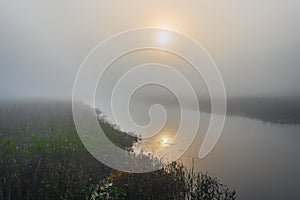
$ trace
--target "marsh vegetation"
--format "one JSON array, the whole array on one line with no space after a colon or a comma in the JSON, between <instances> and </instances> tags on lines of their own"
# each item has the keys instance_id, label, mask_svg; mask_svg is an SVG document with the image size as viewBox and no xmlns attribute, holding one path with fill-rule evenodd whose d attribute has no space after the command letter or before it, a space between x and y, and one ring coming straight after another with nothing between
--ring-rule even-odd
<instances>
[{"instance_id":1,"label":"marsh vegetation","mask_svg":"<svg viewBox=\"0 0 300 200\"><path fill-rule=\"evenodd\" d=\"M236 199L236 194L216 178L210 176L206 173L197 172L192 169L187 169L183 164L174 162L166 165L163 169L148 173L137 174L118 171L107 167L98 161L86 150L76 132L72 117L70 104L63 102L11 102L1 104L0 108L1 112L0 143L0 199L117 199L217 199ZM134 134L128 134L122 131L115 125L110 124L104 119L100 119L99 122L110 140L120 147L130 151L133 144L139 140ZM141 159L148 160L153 158L141 155ZM120 162L117 158L114 162Z\"/></svg>"}]
</instances>

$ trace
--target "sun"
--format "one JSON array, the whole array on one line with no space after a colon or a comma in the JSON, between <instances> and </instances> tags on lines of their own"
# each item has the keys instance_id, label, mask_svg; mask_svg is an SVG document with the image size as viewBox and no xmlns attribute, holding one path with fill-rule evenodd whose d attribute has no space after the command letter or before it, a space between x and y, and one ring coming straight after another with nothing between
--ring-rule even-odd
<instances>
[{"instance_id":1,"label":"sun","mask_svg":"<svg viewBox=\"0 0 300 200\"><path fill-rule=\"evenodd\" d=\"M159 44L164 45L168 44L170 41L170 39L171 37L169 32L165 30L161 30L160 33L159 32L156 39Z\"/></svg>"}]
</instances>

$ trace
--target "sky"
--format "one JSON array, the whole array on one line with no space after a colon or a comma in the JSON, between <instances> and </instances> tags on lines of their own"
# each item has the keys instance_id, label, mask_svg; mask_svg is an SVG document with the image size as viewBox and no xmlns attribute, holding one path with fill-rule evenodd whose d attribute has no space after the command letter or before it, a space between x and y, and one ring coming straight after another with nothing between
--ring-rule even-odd
<instances>
[{"instance_id":1,"label":"sky","mask_svg":"<svg viewBox=\"0 0 300 200\"><path fill-rule=\"evenodd\" d=\"M188 35L196 40L206 48L218 66L223 78L228 96L300 96L299 84L300 64L300 1L296 0L263 0L243 1L237 0L219 1L215 0L205 1L140 1L136 0L128 1L111 1L55 0L26 0L22 1L12 0L0 0L0 99L39 98L53 98L70 100L72 95L72 89L76 73L88 52L96 45L110 36L124 30L141 27L164 27L179 31Z\"/></svg>"},{"instance_id":2,"label":"sky","mask_svg":"<svg viewBox=\"0 0 300 200\"><path fill-rule=\"evenodd\" d=\"M142 27L159 27L172 29L183 33L193 38L205 47L217 65L223 78L228 97L241 96L277 97L300 96L300 0L294 0L192 0L181 1L177 0L132 0L128 1L114 0L0 0L0 100L31 98L47 98L71 100L73 86L78 69L89 52L98 44L110 36L126 30ZM286 133L298 133L297 127L282 127L289 130L277 130L278 126L266 126L255 121L245 121L241 118L236 123L226 123L225 131L214 154L221 158L222 164L214 163L214 158L207 164L207 168L230 172L226 181L237 178L236 183L248 192L249 186L258 187L266 193L263 186L278 193L285 192L277 180L283 176L289 179L287 164L295 152L297 139L291 140ZM114 64L114 68L106 78L109 83L113 83L125 68L129 69L131 65L161 58L176 69L183 68L183 73L197 87L198 95L206 88L202 80L194 78L194 74L183 61L164 52L143 51L132 54ZM143 99L147 104L129 104L133 118L138 125L147 125L150 116L144 114L158 97L163 106L179 104L174 98L164 100L165 91L154 87L147 90L150 96L145 93L136 93L132 97ZM166 110L168 115L166 131L173 132L178 128L178 110L172 108ZM258 185L256 177L252 175L258 172L265 174L258 177L262 179ZM113 86L108 83L105 92L110 93ZM299 164L293 158L294 165L295 175ZM284 184L287 188L292 190L291 184ZM264 148L267 140L270 148ZM104 107L109 106L110 102L106 101ZM251 151L254 143L256 147L255 151ZM262 170L255 167L267 166ZM273 185L266 181L275 180ZM275 166L270 171L269 164ZM239 172L241 176L231 176ZM224 158L230 161L224 164ZM272 161L272 154L277 158ZM279 148L278 154L273 153ZM232 146L232 141L238 144ZM126 128L131 129L130 123ZM249 160L255 164L248 164ZM282 176L273 176L277 173ZM280 145L284 147L281 152ZM290 145L291 141L296 143Z\"/></svg>"}]
</instances>

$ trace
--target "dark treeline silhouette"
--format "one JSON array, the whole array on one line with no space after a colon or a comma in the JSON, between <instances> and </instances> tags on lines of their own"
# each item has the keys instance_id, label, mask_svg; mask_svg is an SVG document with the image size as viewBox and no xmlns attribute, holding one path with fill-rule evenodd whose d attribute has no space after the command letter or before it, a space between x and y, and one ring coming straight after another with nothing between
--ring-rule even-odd
<instances>
[{"instance_id":1,"label":"dark treeline silhouette","mask_svg":"<svg viewBox=\"0 0 300 200\"><path fill-rule=\"evenodd\" d=\"M300 124L300 98L254 98L233 98L228 100L228 114L231 115L243 116L253 118L259 119L265 122L275 123L282 124Z\"/></svg>"},{"instance_id":2,"label":"dark treeline silhouette","mask_svg":"<svg viewBox=\"0 0 300 200\"><path fill-rule=\"evenodd\" d=\"M233 98L227 98L227 115L232 116L241 116L249 118L254 118L266 122L270 123L283 124L300 124L300 98L292 97L283 98L275 97L261 98L263 97L237 97ZM201 111L207 112L211 112L211 107L210 109L211 104L210 100L206 98L199 99L199 102Z\"/></svg>"}]
</instances>

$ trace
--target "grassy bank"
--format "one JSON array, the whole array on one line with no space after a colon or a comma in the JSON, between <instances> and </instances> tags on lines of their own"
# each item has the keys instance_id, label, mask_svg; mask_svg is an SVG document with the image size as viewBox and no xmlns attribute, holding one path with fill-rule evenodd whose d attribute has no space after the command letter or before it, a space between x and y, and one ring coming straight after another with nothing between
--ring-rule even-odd
<instances>
[{"instance_id":1,"label":"grassy bank","mask_svg":"<svg viewBox=\"0 0 300 200\"><path fill-rule=\"evenodd\" d=\"M82 144L75 129L69 104L65 103L36 103L32 104L28 103L17 104L1 107L0 148L0 199L150 199L235 199L235 192L231 191L217 179L206 174L198 173L186 168L181 164L175 162L165 166L163 169L148 173L136 174L117 171L109 168L92 157ZM112 125L101 119L99 122L110 140L123 149L129 149L139 139L133 135L129 135L119 130L117 126ZM152 159L143 155L143 159Z\"/></svg>"}]
</instances>

